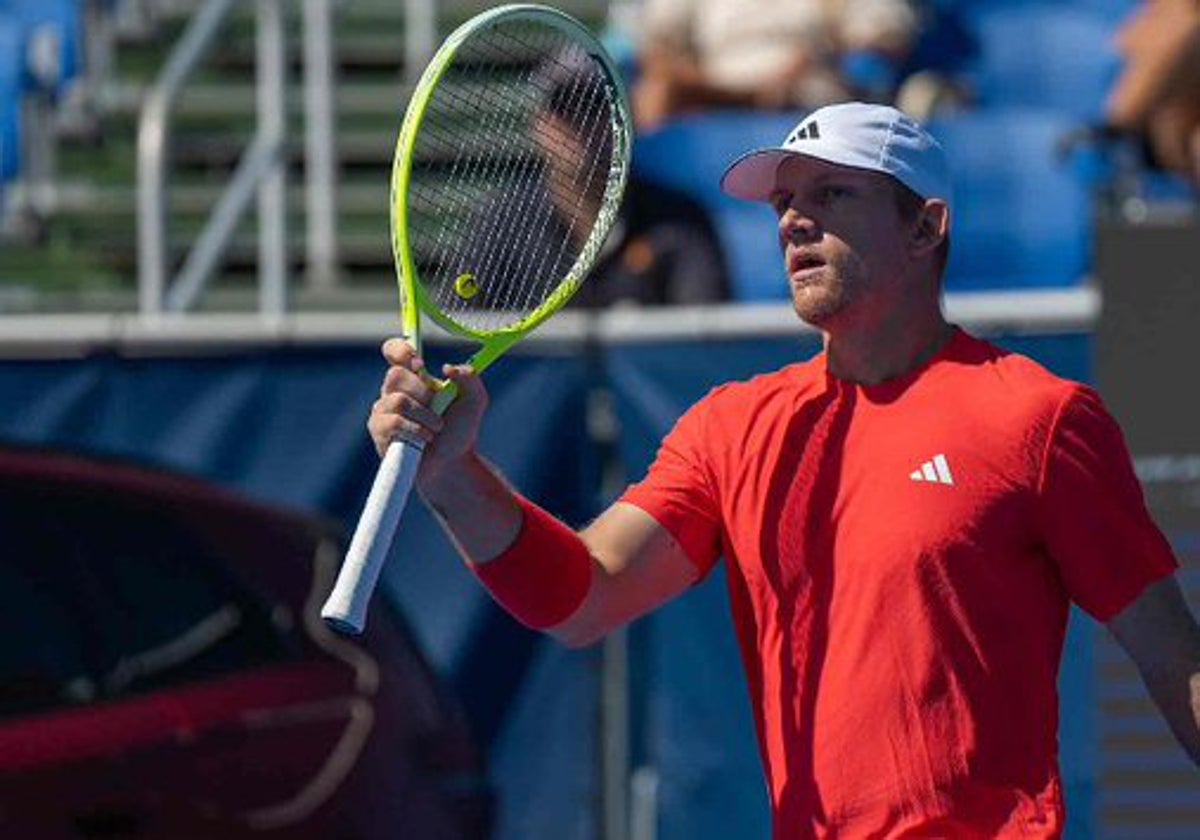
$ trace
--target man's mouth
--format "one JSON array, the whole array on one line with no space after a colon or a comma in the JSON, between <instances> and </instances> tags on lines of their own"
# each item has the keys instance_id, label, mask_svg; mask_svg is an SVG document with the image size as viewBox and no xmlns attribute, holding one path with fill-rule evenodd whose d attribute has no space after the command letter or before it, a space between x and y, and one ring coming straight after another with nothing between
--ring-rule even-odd
<instances>
[{"instance_id":1,"label":"man's mouth","mask_svg":"<svg viewBox=\"0 0 1200 840\"><path fill-rule=\"evenodd\" d=\"M788 270L790 275L794 276L803 274L815 269L822 267L826 264L824 259L814 252L798 250L790 254L788 260Z\"/></svg>"}]
</instances>

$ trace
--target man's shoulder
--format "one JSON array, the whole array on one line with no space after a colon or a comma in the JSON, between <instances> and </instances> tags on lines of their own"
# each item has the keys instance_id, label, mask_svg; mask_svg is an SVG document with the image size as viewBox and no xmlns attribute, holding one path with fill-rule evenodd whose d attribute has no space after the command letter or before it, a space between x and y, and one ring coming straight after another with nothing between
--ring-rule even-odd
<instances>
[{"instance_id":1,"label":"man's shoulder","mask_svg":"<svg viewBox=\"0 0 1200 840\"><path fill-rule=\"evenodd\" d=\"M823 390L818 383L825 383L824 366L815 359L756 375L747 379L730 381L716 386L691 406L677 422L671 436L677 441L691 441L702 446L708 453L725 451L730 447L740 450L753 449L776 430L785 427L804 401L819 394Z\"/></svg>"},{"instance_id":2,"label":"man's shoulder","mask_svg":"<svg viewBox=\"0 0 1200 840\"><path fill-rule=\"evenodd\" d=\"M1004 392L1006 396L1039 400L1045 399L1056 400L1079 387L1079 383L1055 373L1039 362L1019 352L1007 349L988 341L964 333L963 346L950 361L956 365L956 371L979 388Z\"/></svg>"},{"instance_id":3,"label":"man's shoulder","mask_svg":"<svg viewBox=\"0 0 1200 840\"><path fill-rule=\"evenodd\" d=\"M1076 383L1052 371L1042 363L1022 353L987 344L993 351L993 373L1002 383L1023 388L1062 390L1070 387Z\"/></svg>"},{"instance_id":4,"label":"man's shoulder","mask_svg":"<svg viewBox=\"0 0 1200 840\"><path fill-rule=\"evenodd\" d=\"M791 405L809 392L817 393L820 385L824 380L824 366L819 356L806 361L792 364L742 380L730 381L714 387L700 402L708 411L725 416L734 415L754 415L772 404Z\"/></svg>"}]
</instances>

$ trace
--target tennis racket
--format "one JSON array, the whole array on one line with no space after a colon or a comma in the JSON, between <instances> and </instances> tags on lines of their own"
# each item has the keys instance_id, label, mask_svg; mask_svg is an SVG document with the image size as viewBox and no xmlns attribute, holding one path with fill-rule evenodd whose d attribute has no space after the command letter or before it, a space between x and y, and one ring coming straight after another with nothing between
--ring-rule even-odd
<instances>
[{"instance_id":1,"label":"tennis racket","mask_svg":"<svg viewBox=\"0 0 1200 840\"><path fill-rule=\"evenodd\" d=\"M419 352L422 314L450 333L479 344L469 363L480 373L568 302L602 254L605 239L616 218L628 174L632 132L627 99L617 71L601 45L579 21L557 10L535 5L507 5L479 14L453 32L435 54L412 95L399 134L392 167L390 210L391 241L397 272L403 333ZM360 633L364 627L368 605L419 467L422 447L399 439L385 453L333 590L321 612L326 622L339 632ZM434 409L442 413L455 397L453 384L438 381Z\"/></svg>"}]
</instances>

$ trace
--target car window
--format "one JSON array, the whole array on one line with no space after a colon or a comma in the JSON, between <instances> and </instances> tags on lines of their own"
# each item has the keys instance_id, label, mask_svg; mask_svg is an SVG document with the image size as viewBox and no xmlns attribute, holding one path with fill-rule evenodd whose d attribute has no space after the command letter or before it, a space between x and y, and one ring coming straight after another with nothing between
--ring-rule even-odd
<instances>
[{"instance_id":1,"label":"car window","mask_svg":"<svg viewBox=\"0 0 1200 840\"><path fill-rule=\"evenodd\" d=\"M252 562L253 558L227 556L201 531L203 517L186 517L163 501L75 487L15 486L0 482L0 592L9 606L0 611L0 717L113 698L205 679L298 656L298 642L273 620L274 606L247 590L230 571L231 563Z\"/></svg>"}]
</instances>

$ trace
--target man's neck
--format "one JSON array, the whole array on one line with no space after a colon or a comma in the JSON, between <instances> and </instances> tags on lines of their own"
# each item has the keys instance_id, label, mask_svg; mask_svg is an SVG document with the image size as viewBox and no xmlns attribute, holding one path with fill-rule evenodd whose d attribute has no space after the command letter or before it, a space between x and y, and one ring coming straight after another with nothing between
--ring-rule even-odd
<instances>
[{"instance_id":1,"label":"man's neck","mask_svg":"<svg viewBox=\"0 0 1200 840\"><path fill-rule=\"evenodd\" d=\"M952 335L953 327L945 321L940 309L935 308L917 316L893 317L869 328L836 329L825 333L828 372L839 379L865 385L878 384L917 370L940 352Z\"/></svg>"}]
</instances>

